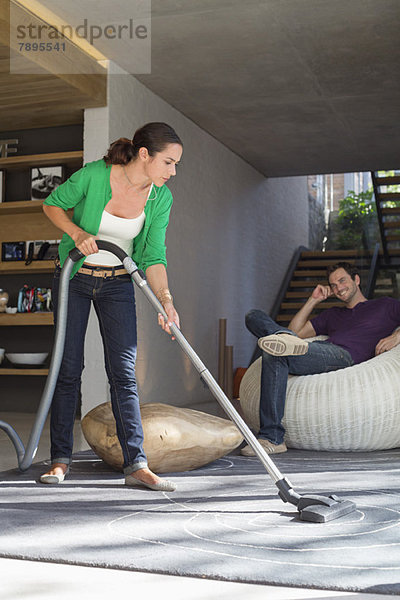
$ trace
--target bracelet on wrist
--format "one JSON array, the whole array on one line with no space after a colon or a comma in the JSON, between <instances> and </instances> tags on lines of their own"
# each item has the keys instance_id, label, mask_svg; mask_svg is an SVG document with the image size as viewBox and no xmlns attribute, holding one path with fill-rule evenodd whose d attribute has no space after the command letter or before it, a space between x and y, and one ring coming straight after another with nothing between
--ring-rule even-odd
<instances>
[{"instance_id":1,"label":"bracelet on wrist","mask_svg":"<svg viewBox=\"0 0 400 600\"><path fill-rule=\"evenodd\" d=\"M169 303L173 304L173 298L168 288L162 288L157 292L156 296L159 301L162 305Z\"/></svg>"}]
</instances>

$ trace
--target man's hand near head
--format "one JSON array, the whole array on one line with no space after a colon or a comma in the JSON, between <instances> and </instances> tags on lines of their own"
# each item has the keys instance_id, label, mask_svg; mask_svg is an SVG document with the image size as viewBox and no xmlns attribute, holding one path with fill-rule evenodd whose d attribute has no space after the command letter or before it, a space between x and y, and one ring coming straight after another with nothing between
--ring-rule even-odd
<instances>
[{"instance_id":1,"label":"man's hand near head","mask_svg":"<svg viewBox=\"0 0 400 600\"><path fill-rule=\"evenodd\" d=\"M325 300L329 297L333 295L333 293L329 285L326 285L318 284L313 291L310 298L314 300L316 305L317 304L321 302Z\"/></svg>"},{"instance_id":2,"label":"man's hand near head","mask_svg":"<svg viewBox=\"0 0 400 600\"><path fill-rule=\"evenodd\" d=\"M295 315L290 322L288 328L292 330L299 337L303 339L308 337L312 337L316 335L315 330L309 318L315 306L329 297L333 294L329 285L318 284L313 291L304 305Z\"/></svg>"}]
</instances>

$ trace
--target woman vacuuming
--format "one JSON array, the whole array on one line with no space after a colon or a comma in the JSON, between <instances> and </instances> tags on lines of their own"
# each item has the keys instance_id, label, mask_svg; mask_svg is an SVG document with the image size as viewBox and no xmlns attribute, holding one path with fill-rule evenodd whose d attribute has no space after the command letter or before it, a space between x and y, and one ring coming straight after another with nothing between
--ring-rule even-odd
<instances>
[{"instance_id":1,"label":"woman vacuuming","mask_svg":"<svg viewBox=\"0 0 400 600\"><path fill-rule=\"evenodd\" d=\"M123 249L145 273L148 283L163 306L168 317L167 323L160 314L158 320L161 327L170 334L169 322L179 326L179 319L168 287L165 238L173 197L165 184L174 175L183 150L182 143L175 131L167 124L158 122L145 125L136 131L133 139L120 138L112 144L104 158L87 164L56 189L44 202L44 212L53 223L65 233L59 247L59 263L55 271L53 287L54 311L56 316L60 270L71 249L77 247L85 257L74 265L69 288L67 331L63 359L52 404L50 429L51 433L51 469L40 478L42 483L60 483L68 472L73 448L73 427L80 394L81 375L84 365L84 340L92 301L98 318L104 348L105 366L110 386L112 408L117 427L117 433L124 459L125 484L129 486L143 486L154 490L173 491L176 486L171 482L159 477L148 468L146 456L143 450L143 434L135 375L137 335L134 290L131 277L113 254L98 250L96 239L113 242ZM72 221L66 212L73 208Z\"/></svg>"}]
</instances>

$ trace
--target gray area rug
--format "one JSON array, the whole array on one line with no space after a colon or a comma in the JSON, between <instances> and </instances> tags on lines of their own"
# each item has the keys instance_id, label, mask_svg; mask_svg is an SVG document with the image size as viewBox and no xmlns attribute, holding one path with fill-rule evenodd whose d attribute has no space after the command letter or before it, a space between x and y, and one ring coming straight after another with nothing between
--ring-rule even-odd
<instances>
[{"instance_id":1,"label":"gray area rug","mask_svg":"<svg viewBox=\"0 0 400 600\"><path fill-rule=\"evenodd\" d=\"M274 457L275 463L299 493L334 493L357 502L357 511L337 520L322 524L300 522L294 507L279 500L275 486L257 459L231 455L199 470L170 476L180 487L172 494L125 488L121 474L114 472L90 452L76 455L70 476L59 486L47 486L37 482L44 465L35 465L25 474L14 470L0 473L0 556L227 580L325 589L400 594L400 513L399 488L400 450L365 453L338 454L288 450L287 454Z\"/></svg>"}]
</instances>

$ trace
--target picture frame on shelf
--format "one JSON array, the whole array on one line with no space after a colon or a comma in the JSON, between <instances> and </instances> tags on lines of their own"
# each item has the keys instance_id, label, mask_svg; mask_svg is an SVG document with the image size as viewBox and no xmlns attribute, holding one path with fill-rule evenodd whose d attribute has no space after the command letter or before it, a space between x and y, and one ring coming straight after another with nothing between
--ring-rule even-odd
<instances>
[{"instance_id":1,"label":"picture frame on shelf","mask_svg":"<svg viewBox=\"0 0 400 600\"><path fill-rule=\"evenodd\" d=\"M54 165L56 166L38 167L31 167L30 188L30 192L31 200L44 200L65 180L65 169L64 165Z\"/></svg>"},{"instance_id":2,"label":"picture frame on shelf","mask_svg":"<svg viewBox=\"0 0 400 600\"><path fill-rule=\"evenodd\" d=\"M19 242L2 242L1 255L1 259L3 262L14 261L21 261L25 260L26 252L26 243L23 241Z\"/></svg>"},{"instance_id":3,"label":"picture frame on shelf","mask_svg":"<svg viewBox=\"0 0 400 600\"><path fill-rule=\"evenodd\" d=\"M5 201L5 171L4 169L0 169L0 203Z\"/></svg>"}]
</instances>

